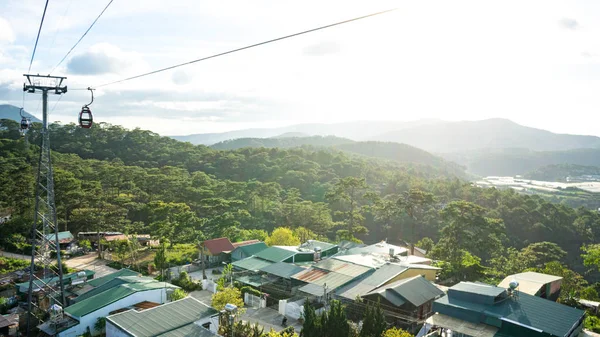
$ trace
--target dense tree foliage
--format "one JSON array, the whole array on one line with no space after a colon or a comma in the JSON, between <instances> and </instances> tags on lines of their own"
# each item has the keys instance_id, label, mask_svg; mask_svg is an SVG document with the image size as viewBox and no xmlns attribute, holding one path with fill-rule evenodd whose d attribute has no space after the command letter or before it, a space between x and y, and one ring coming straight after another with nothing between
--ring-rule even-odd
<instances>
[{"instance_id":1,"label":"dense tree foliage","mask_svg":"<svg viewBox=\"0 0 600 337\"><path fill-rule=\"evenodd\" d=\"M87 131L71 125L51 125L57 209L60 228L76 233L80 231L117 230L126 233L148 234L169 240L169 245L196 243L207 238L227 236L233 240L264 239L277 227L289 227L297 239L316 238L325 240L358 239L370 243L387 238L392 243L404 240L413 243L424 238L432 256L448 261L456 275L501 278L507 273L529 268L541 268L555 260L580 274L586 272L579 247L597 242L600 237L600 215L593 210L552 203L538 196L520 194L514 191L478 188L433 166L416 166L362 157L324 148L247 148L223 151L181 142L139 129L130 130L103 123ZM11 214L11 219L0 227L1 245L24 245L29 233L33 210L34 177L39 139L39 125L35 124L26 139L20 139L17 122L2 121L0 127L0 214ZM589 281L595 281L597 273L585 274Z\"/></svg>"}]
</instances>

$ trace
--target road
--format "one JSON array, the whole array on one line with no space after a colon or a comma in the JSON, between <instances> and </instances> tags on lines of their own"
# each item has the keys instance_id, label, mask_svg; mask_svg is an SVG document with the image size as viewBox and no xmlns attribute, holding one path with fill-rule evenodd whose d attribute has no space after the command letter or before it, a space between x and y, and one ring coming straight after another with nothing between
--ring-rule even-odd
<instances>
[{"instance_id":1,"label":"road","mask_svg":"<svg viewBox=\"0 0 600 337\"><path fill-rule=\"evenodd\" d=\"M18 254L2 251L0 251L0 256L17 259L27 260L30 261L31 257L32 256L26 255Z\"/></svg>"},{"instance_id":2,"label":"road","mask_svg":"<svg viewBox=\"0 0 600 337\"><path fill-rule=\"evenodd\" d=\"M93 271L97 274L93 277L98 278L117 271L116 269L106 266L109 261L100 259L97 259L97 253L91 253L86 255L73 258L65 261L66 265L70 268L78 269L87 269Z\"/></svg>"}]
</instances>

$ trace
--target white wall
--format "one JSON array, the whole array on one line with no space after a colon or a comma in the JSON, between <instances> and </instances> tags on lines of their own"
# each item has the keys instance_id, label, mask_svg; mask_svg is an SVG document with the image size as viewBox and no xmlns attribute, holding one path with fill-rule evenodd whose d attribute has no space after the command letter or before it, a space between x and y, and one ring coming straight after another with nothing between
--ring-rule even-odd
<instances>
[{"instance_id":1,"label":"white wall","mask_svg":"<svg viewBox=\"0 0 600 337\"><path fill-rule=\"evenodd\" d=\"M144 301L149 301L164 304L166 301L166 292L165 288L160 288L151 290L138 292L108 305L96 311L82 317L74 317L75 319L79 319L79 324L58 334L60 337L69 336L77 336L85 333L88 327L89 327L93 335L97 334L94 330L94 325L99 317L108 317L110 312L120 309L125 308Z\"/></svg>"}]
</instances>

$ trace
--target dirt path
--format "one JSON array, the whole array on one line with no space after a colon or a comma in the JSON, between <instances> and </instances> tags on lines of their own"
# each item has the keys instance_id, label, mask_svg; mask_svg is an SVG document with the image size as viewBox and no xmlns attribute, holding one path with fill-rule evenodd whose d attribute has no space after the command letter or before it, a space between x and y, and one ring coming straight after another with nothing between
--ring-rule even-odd
<instances>
[{"instance_id":1,"label":"dirt path","mask_svg":"<svg viewBox=\"0 0 600 337\"><path fill-rule=\"evenodd\" d=\"M106 266L109 261L100 259L97 259L97 253L92 253L82 256L81 256L66 260L65 262L68 267L76 269L87 269L95 272L96 273L94 277L98 278L117 271L116 269Z\"/></svg>"}]
</instances>

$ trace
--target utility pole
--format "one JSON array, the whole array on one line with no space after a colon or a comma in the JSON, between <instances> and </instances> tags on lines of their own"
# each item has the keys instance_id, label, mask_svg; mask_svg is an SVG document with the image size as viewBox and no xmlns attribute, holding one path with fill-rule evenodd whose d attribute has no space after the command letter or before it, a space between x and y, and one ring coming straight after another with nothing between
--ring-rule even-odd
<instances>
[{"instance_id":1,"label":"utility pole","mask_svg":"<svg viewBox=\"0 0 600 337\"><path fill-rule=\"evenodd\" d=\"M28 302L27 336L33 335L34 317L41 323L48 321L45 308L56 304L63 308L66 303L64 291L63 274L58 236L58 228L54 194L54 185L50 146L50 137L48 127L48 93L59 95L67 93L67 86L61 86L66 77L24 74L27 80L22 89L29 93L35 93L41 91L43 102L43 117L42 122L40 152L35 193L35 210L31 233L31 241L32 247L29 277ZM51 252L55 252L57 263L56 271L51 268L52 264ZM38 277L35 272L36 264L42 267L44 272L42 277ZM38 289L38 301L33 300L33 289Z\"/></svg>"}]
</instances>

